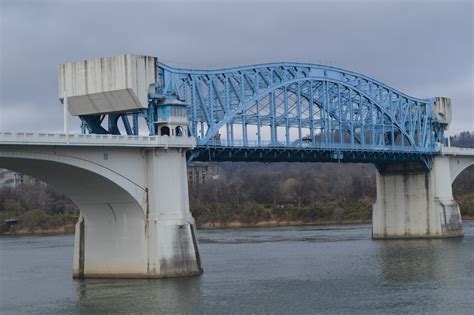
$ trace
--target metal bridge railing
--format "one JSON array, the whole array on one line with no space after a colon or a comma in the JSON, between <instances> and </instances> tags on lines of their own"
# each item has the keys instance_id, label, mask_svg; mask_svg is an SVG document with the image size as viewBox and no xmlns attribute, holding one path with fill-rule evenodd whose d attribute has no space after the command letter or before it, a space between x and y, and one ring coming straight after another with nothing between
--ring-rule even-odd
<instances>
[{"instance_id":1,"label":"metal bridge railing","mask_svg":"<svg viewBox=\"0 0 474 315\"><path fill-rule=\"evenodd\" d=\"M279 142L274 142L267 140L263 140L259 141L255 140L235 140L231 141L226 139L221 140L211 140L204 143L198 143L198 147L214 147L237 148L251 148L264 149L268 148L277 149L294 149L317 150L359 151L396 152L419 153L421 152L426 153L434 153L439 152L440 148L435 149L404 146L388 146L382 145L378 146L370 145L362 145L342 144L334 143L330 144L324 143L311 143L313 142L293 143L287 144Z\"/></svg>"}]
</instances>

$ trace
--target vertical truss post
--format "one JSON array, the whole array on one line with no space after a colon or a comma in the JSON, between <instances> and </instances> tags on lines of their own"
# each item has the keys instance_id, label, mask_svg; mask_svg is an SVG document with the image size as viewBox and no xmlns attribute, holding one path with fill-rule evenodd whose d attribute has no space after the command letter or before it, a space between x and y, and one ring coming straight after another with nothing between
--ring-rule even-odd
<instances>
[{"instance_id":1,"label":"vertical truss post","mask_svg":"<svg viewBox=\"0 0 474 315\"><path fill-rule=\"evenodd\" d=\"M208 102L210 113L210 122L209 122L211 129L213 125L214 127L215 122L214 117L213 94L212 83L213 85L213 76L210 76L207 81L208 93Z\"/></svg>"},{"instance_id":2,"label":"vertical truss post","mask_svg":"<svg viewBox=\"0 0 474 315\"><path fill-rule=\"evenodd\" d=\"M153 122L154 122L153 117L153 106L150 104L148 109L145 109L144 111L144 115L149 133L150 137L151 136L155 135L155 130Z\"/></svg>"},{"instance_id":3,"label":"vertical truss post","mask_svg":"<svg viewBox=\"0 0 474 315\"><path fill-rule=\"evenodd\" d=\"M139 128L138 117L138 113L133 113L132 116L132 130L134 135L138 135L139 133Z\"/></svg>"},{"instance_id":4,"label":"vertical truss post","mask_svg":"<svg viewBox=\"0 0 474 315\"><path fill-rule=\"evenodd\" d=\"M395 127L393 123L391 126L391 146L394 147L395 145Z\"/></svg>"},{"instance_id":5,"label":"vertical truss post","mask_svg":"<svg viewBox=\"0 0 474 315\"><path fill-rule=\"evenodd\" d=\"M361 143L364 147L366 142L365 140L366 138L365 121L365 120L363 116L363 99L361 94L358 94L359 98L358 96L359 103L358 104L359 115L359 119L361 126ZM367 114L368 116L368 113Z\"/></svg>"},{"instance_id":6,"label":"vertical truss post","mask_svg":"<svg viewBox=\"0 0 474 315\"><path fill-rule=\"evenodd\" d=\"M350 122L351 134L350 132L351 140L351 144L352 146L355 144L355 140L354 121L354 106L352 98L352 92L349 88L348 92L349 96L350 115Z\"/></svg>"},{"instance_id":7,"label":"vertical truss post","mask_svg":"<svg viewBox=\"0 0 474 315\"><path fill-rule=\"evenodd\" d=\"M297 85L297 106L298 124L298 135L299 139L298 142L301 147L302 144L302 134L301 115L301 93L300 88L301 90L301 86L298 82Z\"/></svg>"},{"instance_id":8,"label":"vertical truss post","mask_svg":"<svg viewBox=\"0 0 474 315\"><path fill-rule=\"evenodd\" d=\"M261 146L261 124L260 107L260 102L257 98L256 103L257 121L257 140L258 146Z\"/></svg>"},{"instance_id":9,"label":"vertical truss post","mask_svg":"<svg viewBox=\"0 0 474 315\"><path fill-rule=\"evenodd\" d=\"M276 121L275 98L275 92L273 91L269 93L270 97L270 102L271 122L271 143L274 144L277 142L276 131Z\"/></svg>"},{"instance_id":10,"label":"vertical truss post","mask_svg":"<svg viewBox=\"0 0 474 315\"><path fill-rule=\"evenodd\" d=\"M416 122L417 128L416 126L415 133L417 134L418 138L418 145L422 146L422 141L421 122L421 105L417 100L416 104L417 112Z\"/></svg>"},{"instance_id":11,"label":"vertical truss post","mask_svg":"<svg viewBox=\"0 0 474 315\"><path fill-rule=\"evenodd\" d=\"M285 125L285 133L286 145L289 146L290 144L290 126L289 119L288 92L287 86L285 86L284 89L284 105Z\"/></svg>"},{"instance_id":12,"label":"vertical truss post","mask_svg":"<svg viewBox=\"0 0 474 315\"><path fill-rule=\"evenodd\" d=\"M228 112L230 111L230 103L229 84L229 78L228 76L224 76L224 82L225 102L225 111L224 115ZM229 123L228 123L226 123L227 141L227 143L230 147L233 143L232 144L231 128Z\"/></svg>"},{"instance_id":13,"label":"vertical truss post","mask_svg":"<svg viewBox=\"0 0 474 315\"><path fill-rule=\"evenodd\" d=\"M246 114L244 109L242 112L242 127L243 141L243 145L246 146L248 145L248 140L247 127Z\"/></svg>"},{"instance_id":14,"label":"vertical truss post","mask_svg":"<svg viewBox=\"0 0 474 315\"><path fill-rule=\"evenodd\" d=\"M198 139L203 136L201 132L201 137L198 133L198 126L197 107L197 103L196 101L197 97L196 92L197 94L196 87L197 81L193 76L189 76L191 77L191 92L192 118L192 123L194 135Z\"/></svg>"},{"instance_id":15,"label":"vertical truss post","mask_svg":"<svg viewBox=\"0 0 474 315\"><path fill-rule=\"evenodd\" d=\"M81 120L81 127L80 125L81 130L81 134L86 134L87 130L88 130L87 125L84 121Z\"/></svg>"},{"instance_id":16,"label":"vertical truss post","mask_svg":"<svg viewBox=\"0 0 474 315\"><path fill-rule=\"evenodd\" d=\"M230 124L228 123L226 123L226 140L227 146L230 146L231 145L230 140Z\"/></svg>"},{"instance_id":17,"label":"vertical truss post","mask_svg":"<svg viewBox=\"0 0 474 315\"><path fill-rule=\"evenodd\" d=\"M385 130L384 115L381 113L380 112L380 116L382 128L382 134L381 132L382 138L380 142L381 142L380 144L382 145L386 145L386 140L385 142L386 135Z\"/></svg>"},{"instance_id":18,"label":"vertical truss post","mask_svg":"<svg viewBox=\"0 0 474 315\"><path fill-rule=\"evenodd\" d=\"M339 140L340 144L342 144L344 139L343 138L344 135L343 134L344 127L341 125L343 124L342 119L342 112L341 93L341 88L339 84L337 86L337 104L339 108Z\"/></svg>"},{"instance_id":19,"label":"vertical truss post","mask_svg":"<svg viewBox=\"0 0 474 315\"><path fill-rule=\"evenodd\" d=\"M427 135L428 121L430 117L431 112L432 111L428 110L428 105L426 104L424 104L424 114L423 125L422 129L423 135L422 134L423 143L422 144L424 148L429 147L429 145Z\"/></svg>"},{"instance_id":20,"label":"vertical truss post","mask_svg":"<svg viewBox=\"0 0 474 315\"><path fill-rule=\"evenodd\" d=\"M313 83L311 80L309 83L309 94L310 92L309 99L309 105L310 125L310 137L312 145L313 147L315 144L314 123L314 110L313 112L314 106L314 100L313 87Z\"/></svg>"},{"instance_id":21,"label":"vertical truss post","mask_svg":"<svg viewBox=\"0 0 474 315\"><path fill-rule=\"evenodd\" d=\"M375 139L375 130L374 113L374 106L372 101L370 101L370 121L372 125L371 128L371 144L374 145L376 144Z\"/></svg>"},{"instance_id":22,"label":"vertical truss post","mask_svg":"<svg viewBox=\"0 0 474 315\"><path fill-rule=\"evenodd\" d=\"M329 143L329 122L330 118L329 113L329 100L327 86L327 81L323 81L323 98L324 118L324 142L327 146Z\"/></svg>"}]
</instances>

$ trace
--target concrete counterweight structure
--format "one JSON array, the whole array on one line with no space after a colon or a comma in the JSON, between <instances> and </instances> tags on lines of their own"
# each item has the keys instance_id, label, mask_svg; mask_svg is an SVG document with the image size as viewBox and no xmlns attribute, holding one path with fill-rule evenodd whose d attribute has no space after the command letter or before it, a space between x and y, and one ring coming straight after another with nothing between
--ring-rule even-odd
<instances>
[{"instance_id":1,"label":"concrete counterweight structure","mask_svg":"<svg viewBox=\"0 0 474 315\"><path fill-rule=\"evenodd\" d=\"M157 57L129 54L117 56L80 61L59 65L58 73L59 89L59 97L62 102L67 93L69 105L69 112L75 116L92 114L109 113L143 109L148 107L147 97L150 86L156 82L156 69Z\"/></svg>"}]
</instances>

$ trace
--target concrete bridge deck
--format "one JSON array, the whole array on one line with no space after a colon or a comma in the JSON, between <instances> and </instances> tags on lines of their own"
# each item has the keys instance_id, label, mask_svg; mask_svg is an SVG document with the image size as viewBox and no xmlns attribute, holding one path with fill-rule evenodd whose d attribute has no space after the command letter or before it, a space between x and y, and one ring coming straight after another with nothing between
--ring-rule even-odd
<instances>
[{"instance_id":1,"label":"concrete bridge deck","mask_svg":"<svg viewBox=\"0 0 474 315\"><path fill-rule=\"evenodd\" d=\"M468 148L450 147L442 146L441 149L441 153L442 155L457 156L474 156L474 148Z\"/></svg>"},{"instance_id":2,"label":"concrete bridge deck","mask_svg":"<svg viewBox=\"0 0 474 315\"><path fill-rule=\"evenodd\" d=\"M22 133L0 132L0 144L31 145L78 146L89 146L112 147L141 147L168 148L171 143L173 147L184 148L194 147L196 143L195 139L190 137L151 136L118 135L80 134L48 133Z\"/></svg>"}]
</instances>

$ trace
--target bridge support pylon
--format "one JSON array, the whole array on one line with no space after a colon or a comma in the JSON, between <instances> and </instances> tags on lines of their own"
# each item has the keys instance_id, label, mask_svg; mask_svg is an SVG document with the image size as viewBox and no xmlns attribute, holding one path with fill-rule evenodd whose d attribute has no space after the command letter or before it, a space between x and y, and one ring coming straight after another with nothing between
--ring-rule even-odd
<instances>
[{"instance_id":1,"label":"bridge support pylon","mask_svg":"<svg viewBox=\"0 0 474 315\"><path fill-rule=\"evenodd\" d=\"M452 189L452 180L449 157L441 156L434 158L431 172L425 172L415 164L407 163L402 163L387 165L377 173L377 199L373 209L373 226L372 235L373 239L393 239L462 237L464 235L459 206L453 198Z\"/></svg>"},{"instance_id":2,"label":"bridge support pylon","mask_svg":"<svg viewBox=\"0 0 474 315\"><path fill-rule=\"evenodd\" d=\"M127 199L128 194L120 190L115 192L111 188L96 192L98 201L79 203L81 215L76 225L76 231L74 249L73 274L74 278L156 278L200 275L202 271L194 220L189 209L186 161L186 148L147 148L142 150L143 179L146 187L145 199L141 205Z\"/></svg>"},{"instance_id":3,"label":"bridge support pylon","mask_svg":"<svg viewBox=\"0 0 474 315\"><path fill-rule=\"evenodd\" d=\"M160 150L148 151L146 156L147 164L148 200L149 207L146 220L146 236L148 244L148 255L147 272L149 276L163 277L197 275L202 273L194 220L190 212L189 207L186 160L185 150L179 149Z\"/></svg>"}]
</instances>

